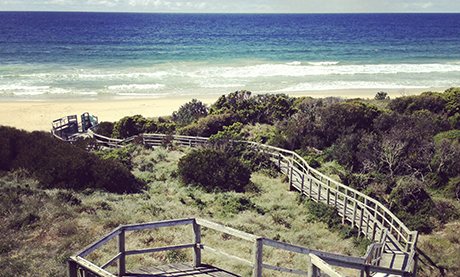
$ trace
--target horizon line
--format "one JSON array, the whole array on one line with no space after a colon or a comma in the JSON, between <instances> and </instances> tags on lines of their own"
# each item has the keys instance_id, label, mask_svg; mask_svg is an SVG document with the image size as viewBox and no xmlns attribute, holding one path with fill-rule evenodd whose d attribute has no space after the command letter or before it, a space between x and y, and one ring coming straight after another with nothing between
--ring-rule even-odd
<instances>
[{"instance_id":1,"label":"horizon line","mask_svg":"<svg viewBox=\"0 0 460 277\"><path fill-rule=\"evenodd\" d=\"M176 11L154 11L150 12L144 11L99 11L77 10L0 10L0 12L8 12L15 13L28 12L61 13L108 13L131 14L204 14L202 15L211 14L234 15L242 14L253 15L257 14L266 15L275 14L282 15L311 15L318 14L322 15L335 14L460 14L460 11L451 12L447 11L427 12L416 11L388 12L198 12Z\"/></svg>"}]
</instances>

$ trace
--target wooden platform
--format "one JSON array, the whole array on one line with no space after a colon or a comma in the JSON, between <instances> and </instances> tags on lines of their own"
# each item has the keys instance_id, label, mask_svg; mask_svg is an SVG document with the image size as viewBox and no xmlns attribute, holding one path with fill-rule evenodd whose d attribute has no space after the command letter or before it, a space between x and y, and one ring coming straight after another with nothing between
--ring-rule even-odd
<instances>
[{"instance_id":1,"label":"wooden platform","mask_svg":"<svg viewBox=\"0 0 460 277\"><path fill-rule=\"evenodd\" d=\"M182 263L177 264L172 264L159 266L155 267L150 267L142 268L132 271L124 276L145 277L149 277L172 276L176 277L187 276L203 276L211 277L209 276L222 277L239 277L239 275L234 274L224 270L211 266L207 265L203 265L196 268L188 264Z\"/></svg>"}]
</instances>

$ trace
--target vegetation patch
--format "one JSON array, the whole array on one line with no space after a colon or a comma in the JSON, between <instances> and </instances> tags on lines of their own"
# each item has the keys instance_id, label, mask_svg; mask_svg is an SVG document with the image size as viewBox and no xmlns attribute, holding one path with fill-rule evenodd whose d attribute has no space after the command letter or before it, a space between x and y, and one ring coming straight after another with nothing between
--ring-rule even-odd
<instances>
[{"instance_id":1,"label":"vegetation patch","mask_svg":"<svg viewBox=\"0 0 460 277\"><path fill-rule=\"evenodd\" d=\"M246 166L237 158L228 155L225 152L213 149L199 149L197 150L193 150L181 159L178 164L178 173L184 183L196 185L200 186L208 191L220 190L221 191L233 191L242 192L249 183L251 173L250 169Z\"/></svg>"}]
</instances>

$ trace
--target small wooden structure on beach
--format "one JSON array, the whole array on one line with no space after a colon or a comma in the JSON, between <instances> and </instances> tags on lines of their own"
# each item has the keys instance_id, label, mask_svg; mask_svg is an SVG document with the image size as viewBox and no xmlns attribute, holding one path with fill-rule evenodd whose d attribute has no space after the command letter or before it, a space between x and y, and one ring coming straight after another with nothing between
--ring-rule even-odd
<instances>
[{"instance_id":1,"label":"small wooden structure on beach","mask_svg":"<svg viewBox=\"0 0 460 277\"><path fill-rule=\"evenodd\" d=\"M80 121L78 121L77 115L70 115L57 119L52 122L52 129L51 131L54 136L62 140L66 140L67 141L79 136L79 134L85 133L92 127L96 126L98 123L98 117L85 112L80 117Z\"/></svg>"}]
</instances>

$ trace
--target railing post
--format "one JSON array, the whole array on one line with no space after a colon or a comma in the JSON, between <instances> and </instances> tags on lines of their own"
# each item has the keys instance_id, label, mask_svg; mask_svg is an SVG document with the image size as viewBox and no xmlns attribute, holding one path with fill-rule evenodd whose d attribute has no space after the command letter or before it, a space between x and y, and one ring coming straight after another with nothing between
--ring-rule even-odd
<instances>
[{"instance_id":1,"label":"railing post","mask_svg":"<svg viewBox=\"0 0 460 277\"><path fill-rule=\"evenodd\" d=\"M77 263L74 261L70 259L67 261L68 267L68 277L77 277L78 272L76 271L78 270Z\"/></svg>"},{"instance_id":2,"label":"railing post","mask_svg":"<svg viewBox=\"0 0 460 277\"><path fill-rule=\"evenodd\" d=\"M376 236L377 222L375 221L373 221L372 233L372 237L371 241L374 241Z\"/></svg>"},{"instance_id":3,"label":"railing post","mask_svg":"<svg viewBox=\"0 0 460 277\"><path fill-rule=\"evenodd\" d=\"M304 189L305 175L303 171L302 170L301 179L301 199L305 198L304 197Z\"/></svg>"},{"instance_id":4,"label":"railing post","mask_svg":"<svg viewBox=\"0 0 460 277\"><path fill-rule=\"evenodd\" d=\"M201 266L201 227L194 219L193 223L194 241L195 246L194 247L194 258L193 263L195 267L197 267Z\"/></svg>"},{"instance_id":5,"label":"railing post","mask_svg":"<svg viewBox=\"0 0 460 277\"><path fill-rule=\"evenodd\" d=\"M357 205L357 200L355 195L355 199L354 197L353 202L354 200L353 205L353 214L352 227L355 227L356 221Z\"/></svg>"},{"instance_id":6,"label":"railing post","mask_svg":"<svg viewBox=\"0 0 460 277\"><path fill-rule=\"evenodd\" d=\"M281 154L278 153L278 167L281 172Z\"/></svg>"},{"instance_id":7,"label":"railing post","mask_svg":"<svg viewBox=\"0 0 460 277\"><path fill-rule=\"evenodd\" d=\"M262 268L263 256L263 238L257 238L254 244L253 254L254 254L253 276L254 277L262 277L262 273L263 267Z\"/></svg>"},{"instance_id":8,"label":"railing post","mask_svg":"<svg viewBox=\"0 0 460 277\"><path fill-rule=\"evenodd\" d=\"M121 253L119 258L118 265L118 276L124 276L126 273L126 265L125 246L125 231L123 228L118 236L118 249L119 253Z\"/></svg>"},{"instance_id":9,"label":"railing post","mask_svg":"<svg viewBox=\"0 0 460 277\"><path fill-rule=\"evenodd\" d=\"M417 276L418 259L418 253L415 253L414 258L414 266L412 272L412 276L415 277ZM416 251L415 248L414 251Z\"/></svg>"},{"instance_id":10,"label":"railing post","mask_svg":"<svg viewBox=\"0 0 460 277\"><path fill-rule=\"evenodd\" d=\"M289 165L289 189L290 191L294 191L293 182L293 164L290 160Z\"/></svg>"},{"instance_id":11,"label":"railing post","mask_svg":"<svg viewBox=\"0 0 460 277\"><path fill-rule=\"evenodd\" d=\"M318 195L317 193L318 198L316 199L318 199L318 203L322 202L321 201L321 195L322 185L322 181L320 181L318 185Z\"/></svg>"},{"instance_id":12,"label":"railing post","mask_svg":"<svg viewBox=\"0 0 460 277\"><path fill-rule=\"evenodd\" d=\"M345 196L344 199L343 211L342 224L345 224L346 220L346 216L348 201L347 196Z\"/></svg>"},{"instance_id":13,"label":"railing post","mask_svg":"<svg viewBox=\"0 0 460 277\"><path fill-rule=\"evenodd\" d=\"M307 255L307 268L308 266L307 273L307 277L316 277L317 273L317 269L316 268L313 264L311 260L311 259L310 255Z\"/></svg>"}]
</instances>

